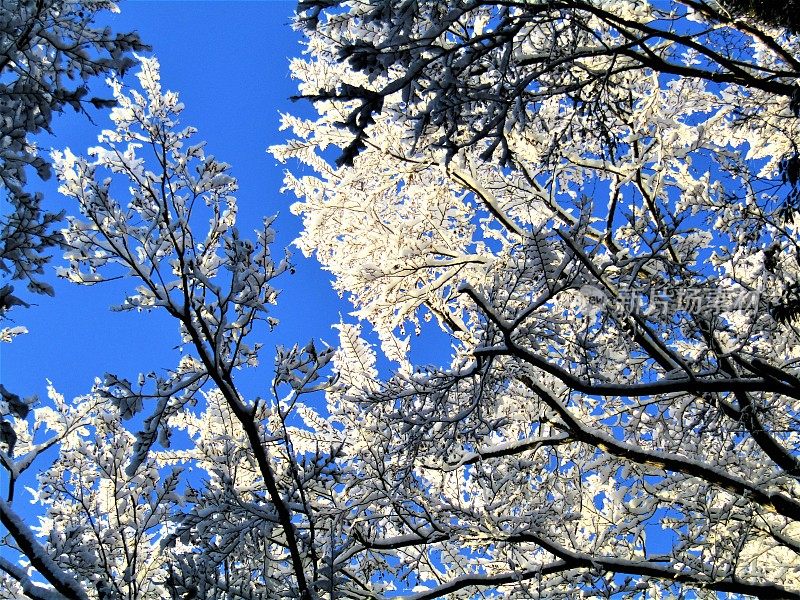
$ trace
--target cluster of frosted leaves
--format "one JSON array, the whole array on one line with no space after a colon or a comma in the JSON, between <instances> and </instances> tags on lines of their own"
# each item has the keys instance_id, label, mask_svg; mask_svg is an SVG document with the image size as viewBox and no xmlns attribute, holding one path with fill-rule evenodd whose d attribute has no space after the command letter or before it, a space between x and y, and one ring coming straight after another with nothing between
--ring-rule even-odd
<instances>
[{"instance_id":1,"label":"cluster of frosted leaves","mask_svg":"<svg viewBox=\"0 0 800 600\"><path fill-rule=\"evenodd\" d=\"M168 556L162 549L160 541L173 525L171 519L182 500L178 492L180 471L163 469L163 462L152 455L133 472L128 469L135 442L135 436L124 427L119 411L96 396L90 400L95 406L84 423L62 442L57 460L39 476L39 489L34 492L34 500L47 508L34 530L58 565L71 574L87 589L101 597L164 598L160 584L165 580Z\"/></svg>"},{"instance_id":2,"label":"cluster of frosted leaves","mask_svg":"<svg viewBox=\"0 0 800 600\"><path fill-rule=\"evenodd\" d=\"M344 444L340 429L305 402L305 395L331 386L324 369L334 356L330 348L317 349L314 344L277 349L274 381L267 400L242 398L235 382L235 371L257 364L259 347L246 339L258 324L276 325L268 310L277 295L271 280L288 268L287 260L273 261L268 246L274 236L267 221L251 242L236 230L236 182L228 173L228 166L205 154L203 144L193 143L194 129L178 127L182 106L176 94L161 89L157 60L140 57L139 91L110 80L116 103L111 115L115 128L100 134L100 145L83 158L67 150L52 155L63 193L77 201L80 211L63 231L68 264L59 274L79 284L92 285L119 278L132 280L136 288L117 306L117 310L165 311L176 320L182 355L176 368L143 374L132 380L112 373L98 380L93 394L70 408L56 395L54 408L37 409L35 421L15 420L14 448L0 455L3 465L15 474L38 447L25 427L39 427L40 416L58 436L45 447L61 444L59 458L41 477L37 499L49 508L39 530L44 550L67 577L74 577L90 597L168 598L229 596L262 599L298 597L289 554L289 544L297 544L316 585L326 580L325 557L332 555L338 537L314 533L332 530L343 512L332 503L333 463ZM266 488L258 453L266 456L282 504L291 516L294 532L287 531ZM2 580L12 598L20 588L9 573ZM252 423L257 440L245 433L244 422Z\"/></svg>"},{"instance_id":3,"label":"cluster of frosted leaves","mask_svg":"<svg viewBox=\"0 0 800 600\"><path fill-rule=\"evenodd\" d=\"M208 408L203 415L184 413L174 426L193 438L193 447L185 450L171 450L161 454L167 462L195 465L206 474L203 485L188 488L187 499L163 545L173 550L173 578L181 589L197 588L200 597L206 597L214 591L224 591L222 575L229 589L254 598L292 598L292 573L287 568L286 534L268 495L249 441L226 403L217 391L205 396ZM330 524L340 513L330 500L333 482L324 471L330 468L332 448L340 444L337 432L311 408L301 404L296 407L297 422L294 426L282 423L280 413L286 405L262 407L255 416L263 426L265 443L269 449L272 465L282 490L293 506L296 533L303 541L309 577L317 586L324 577L317 557L330 556L338 540L330 531Z\"/></svg>"},{"instance_id":4,"label":"cluster of frosted leaves","mask_svg":"<svg viewBox=\"0 0 800 600\"><path fill-rule=\"evenodd\" d=\"M635 385L725 374L730 356L783 367L783 378L793 377L800 343L794 324L777 319L769 309L799 281L796 225L777 214L783 192L776 170L799 136L800 121L790 111L790 98L746 88L635 70L613 72L598 95L620 110L599 117L554 91L523 107L505 134L512 161L503 166L491 158L492 140L471 140L495 116L478 101L469 105L444 144L438 123L418 127L427 110L423 78L416 96L386 95L349 167L332 161L352 144L354 128L348 119L359 102L330 97L330 89L382 90L405 75L402 53L386 53L387 68L369 73L341 60L337 50L363 38L376 47L403 46L425 22L410 5L392 14L397 28L384 26L378 5L346 3L308 31L308 57L291 62L301 95L316 97L317 118L282 117L294 139L270 150L279 159L304 165L286 174L286 187L301 199L293 208L305 225L297 244L334 275L336 290L352 299L356 316L375 328L384 352L401 365L401 373L381 386L374 382L374 357L352 329L342 328L342 346L360 350L358 362L340 371L359 384L345 385L331 405L360 437L359 484L348 489L349 499L366 514L352 534L369 558L361 567L388 576L384 583L472 595L480 587L502 588L508 597L572 597L582 592L640 594L645 581L653 598L675 592L675 574L690 574L700 581L734 579L800 588L797 519L708 481L727 474L759 491L798 498L795 478L775 465L738 418L725 413L719 403L747 410L733 394L630 394ZM798 400L778 393L754 392L748 397L761 425L793 461L798 456ZM411 369L407 362L408 325L418 330L423 319L434 319L457 340L453 356L440 358L444 369ZM725 28L707 43L730 41L767 68L787 68L757 37ZM509 66L524 74L528 53L554 37L532 22L513 40ZM656 302L625 308L630 287L660 293L702 289L703 299L662 306ZM464 12L450 30L478 37L496 25L491 7ZM646 3L603 3L603 8L646 22L655 10ZM652 571L607 577L613 567L589 556L652 566ZM677 458L688 466L677 470L634 456L634 451ZM563 382L577 380L609 390L601 395L576 392ZM570 568L556 568L564 552L586 560ZM780 36L780 43L796 55L798 40ZM594 22L597 44L613 34ZM601 72L611 58L598 56L592 67ZM756 307L736 303L755 292ZM680 59L690 66L697 57L687 49ZM349 372L359 363L366 366L360 379ZM695 477L697 464L708 468L709 477ZM486 79L502 77L487 63ZM570 62L577 71L595 59ZM410 54L424 45L406 44ZM409 25L396 24L407 13Z\"/></svg>"},{"instance_id":5,"label":"cluster of frosted leaves","mask_svg":"<svg viewBox=\"0 0 800 600\"><path fill-rule=\"evenodd\" d=\"M286 260L274 262L268 247L275 235L266 220L253 241L241 236L236 227L236 181L228 172L230 166L205 153L203 143L193 143L194 128L177 129L181 105L175 93L161 90L156 59L143 59L138 78L144 94L132 89L128 95L119 80L111 83L117 105L110 114L116 129L102 132L99 146L89 150L93 160L76 156L68 150L53 155L62 193L78 201L83 218L70 218L63 235L69 250L64 254L70 265L59 270L61 276L82 284L93 284L121 277L132 277L139 285L116 307L119 311L165 309L180 325L182 342L199 353L185 358L167 377L150 373L133 382L109 374L104 384L127 418L140 411L144 400L155 399L158 404L140 439L140 452L146 452L160 430L164 442L170 433L164 422L194 397L194 393L208 380L210 367L228 375L235 369L257 365L259 345L249 345L245 339L259 320L273 326L276 322L267 312L278 296L270 281L289 267ZM120 200L115 194L114 180L128 199Z\"/></svg>"},{"instance_id":6,"label":"cluster of frosted leaves","mask_svg":"<svg viewBox=\"0 0 800 600\"><path fill-rule=\"evenodd\" d=\"M22 496L19 481L44 459L53 448L70 442L91 423L93 413L99 404L99 400L93 396L87 396L68 403L52 386L48 384L48 401L40 404L34 397L25 401L26 410L23 415L13 406L19 399L10 398L11 394L4 390L2 408L8 416L14 415L16 419L4 421L0 445L0 466L6 474L9 488L5 489L1 507L4 517L16 522L24 529L22 518L12 508L13 498ZM10 572L26 573L24 569L5 560L16 552L16 546L8 535L2 542L4 562L0 576L0 598L18 598L27 597L24 593L32 585L35 590L42 592L42 586L29 581L25 587ZM34 503L39 493L31 488L26 489L34 495ZM35 540L34 534L28 531L29 540ZM36 406L28 415L30 405Z\"/></svg>"},{"instance_id":7,"label":"cluster of frosted leaves","mask_svg":"<svg viewBox=\"0 0 800 600\"><path fill-rule=\"evenodd\" d=\"M130 466L136 439L125 425L119 411L95 396L91 413L62 443L57 461L39 477L39 490L30 490L47 511L34 529L59 566L75 576L92 598L167 598L192 591L202 597L233 590L252 598L268 598L285 584L286 573L281 569L282 534L267 500L247 441L218 392L212 391L205 396L206 410L192 414L185 412L174 422L175 430L183 433L192 441L185 449L154 451L132 472ZM219 578L222 565L227 565L224 579Z\"/></svg>"},{"instance_id":8,"label":"cluster of frosted leaves","mask_svg":"<svg viewBox=\"0 0 800 600\"><path fill-rule=\"evenodd\" d=\"M0 407L5 415L14 416L7 421L3 421L2 435L0 439L0 463L9 476L11 480L17 480L31 467L40 455L59 443L77 429L85 425L87 416L94 406L90 398L73 405L67 403L50 385L47 390L50 402L40 406L37 398L21 399L3 388L3 392Z\"/></svg>"},{"instance_id":9,"label":"cluster of frosted leaves","mask_svg":"<svg viewBox=\"0 0 800 600\"><path fill-rule=\"evenodd\" d=\"M19 476L42 451L59 444L58 458L39 477L38 488L25 488L45 511L32 529L56 564L77 581L90 598L170 598L194 592L200 598L229 593L264 600L292 594L284 561L286 539L268 499L247 439L218 389L203 394L203 410L182 412L171 424L176 433L186 438L179 449L154 450L131 470L131 462L135 454L136 438L118 410L97 393L68 402L50 387L51 406L37 408L33 428L20 432L15 461L5 453L0 455L4 464L15 464L14 478ZM257 417L272 426L275 435L265 441L275 452L274 463L281 481L292 482L286 450L277 444L282 426L276 415L265 409ZM303 425L289 428L295 439L315 439L317 444L335 442L320 431L325 422L310 409L303 408ZM3 573L0 598L17 600L26 596L18 582ZM297 451L308 454L307 446L298 445ZM292 496L291 483L286 483L287 495ZM308 495L315 490L308 484Z\"/></svg>"},{"instance_id":10,"label":"cluster of frosted leaves","mask_svg":"<svg viewBox=\"0 0 800 600\"><path fill-rule=\"evenodd\" d=\"M69 578L73 576L90 598L169 598L191 594L204 598L222 594L262 600L293 596L292 575L287 566L286 537L266 491L248 439L219 389L202 393L202 410L180 412L170 423L174 433L182 438L178 448L153 450L134 465L137 441L118 408L109 404L102 394L93 394L68 403L51 388L52 407L37 409L34 430L22 432L18 444L15 477L23 471L40 452L59 443L59 457L39 477L38 489L26 488L45 512L33 529L47 553ZM299 424L287 427L279 417L279 408L262 405L255 417L264 425L264 443L269 447L276 474L287 497L310 505L298 512L297 530L307 537L312 514L317 531L329 530L328 521L340 519L342 511L330 500L332 484L322 471L330 465L330 457L319 454L319 447L341 445L339 433L310 407L298 406ZM17 600L26 597L19 582L3 573L0 598ZM336 538L318 538L314 552L331 555ZM45 429L50 437L35 444L32 440ZM295 452L301 458L293 464L286 451ZM302 478L304 498L297 488L296 477ZM282 443L284 436L291 437L292 445ZM1 455L4 464L12 462L6 454Z\"/></svg>"},{"instance_id":11,"label":"cluster of frosted leaves","mask_svg":"<svg viewBox=\"0 0 800 600\"><path fill-rule=\"evenodd\" d=\"M0 186L9 203L0 216L0 268L9 278L24 280L32 292L53 294L51 287L40 278L47 258L47 248L59 242L60 238L52 226L64 215L46 211L42 205L42 195L25 192L28 171L33 168L41 179L50 177L51 165L39 152L32 136L50 130L53 115L68 106L81 112L88 103L98 107L108 106L108 99L88 97L88 82L97 76L124 72L133 62L130 52L144 47L135 33L119 34L94 24L101 13L119 10L113 2L92 0L3 0L0 4L0 45L4 53L0 61ZM12 305L4 303L0 307L0 315Z\"/></svg>"}]
</instances>

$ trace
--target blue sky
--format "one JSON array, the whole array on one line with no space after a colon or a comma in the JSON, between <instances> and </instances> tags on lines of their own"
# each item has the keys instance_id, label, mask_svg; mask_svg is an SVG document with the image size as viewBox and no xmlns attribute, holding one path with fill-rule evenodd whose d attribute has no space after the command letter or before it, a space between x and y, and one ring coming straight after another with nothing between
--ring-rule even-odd
<instances>
[{"instance_id":1,"label":"blue sky","mask_svg":"<svg viewBox=\"0 0 800 600\"><path fill-rule=\"evenodd\" d=\"M264 216L278 213L276 254L299 233L300 220L288 212L295 196L280 194L284 167L265 152L268 146L286 140L286 134L278 131L280 111L311 113L311 106L287 100L297 90L288 73L289 58L301 54L300 37L289 25L295 6L294 1L172 1L126 0L121 3L122 14L109 16L110 25L117 31L137 30L160 60L163 86L179 93L186 107L181 123L199 128L198 139L207 140L207 152L232 165L232 174L239 179L239 224L241 232L250 234ZM137 374L176 366L177 325L161 314L111 313L107 307L119 301L132 282L115 283L88 288L55 281L56 297L25 298L37 304L28 310L20 309L9 315L31 332L0 348L0 377L5 386L19 395L45 397L46 379L69 398L90 391L94 378L110 371L134 379ZM283 290L274 313L282 322L275 333L258 340L265 344L261 362L270 366L272 349L277 344L305 343L309 338L337 341L331 325L351 308L330 289L330 276L296 250L292 253L298 273L284 276L276 284ZM106 113L94 113L95 126L70 111L53 124L56 135L42 138L41 147L61 148L68 146L78 155L95 144L98 131L110 126ZM271 375L264 368L244 375L247 392L265 394ZM76 209L55 191L56 183L36 184L46 191L49 209ZM97 85L95 93L105 91L104 85ZM48 268L51 275L57 259Z\"/></svg>"}]
</instances>

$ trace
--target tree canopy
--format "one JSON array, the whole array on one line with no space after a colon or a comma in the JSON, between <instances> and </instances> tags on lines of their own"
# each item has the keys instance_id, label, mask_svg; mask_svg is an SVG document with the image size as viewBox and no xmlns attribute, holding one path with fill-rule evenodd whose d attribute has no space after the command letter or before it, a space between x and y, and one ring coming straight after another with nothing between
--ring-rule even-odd
<instances>
[{"instance_id":1,"label":"tree canopy","mask_svg":"<svg viewBox=\"0 0 800 600\"><path fill-rule=\"evenodd\" d=\"M766 12L751 19L711 2L305 2L301 4L309 57L292 63L302 97L315 101L318 119L283 118L296 138L274 153L312 167L314 175L287 175L286 186L301 198L294 208L304 219L301 247L316 255L380 337L383 351L401 366L395 377L356 396L361 409L382 425L370 463L375 484L367 497L386 497L381 516L358 533L371 553L404 557L392 575L420 584L416 598L475 597L498 592L505 597L654 597L721 592L770 598L798 595L797 297L797 241L798 39ZM404 330L433 318L457 340L451 359L421 370L403 362L411 340ZM329 159L331 146L341 149L335 165Z\"/></svg>"},{"instance_id":2,"label":"tree canopy","mask_svg":"<svg viewBox=\"0 0 800 600\"><path fill-rule=\"evenodd\" d=\"M131 286L116 310L165 313L173 319L181 357L167 372L107 375L85 396L68 401L51 388L49 401L34 410L5 392L0 463L11 479L0 517L21 562L0 553L0 598L354 599L800 597L800 330L800 187L800 42L793 25L761 11L759 3L591 1L464 2L303 0L296 22L307 38L307 53L291 62L299 97L312 101L316 116L281 115L291 139L270 151L291 166L284 182L304 227L296 243L334 276L334 288L352 302L355 311L339 324L336 350L312 342L275 350L273 383L253 398L241 391L239 371L257 367L277 296L274 279L291 267L284 256L273 256L270 220L248 237L237 230L236 180L181 121L178 95L162 88L156 59L142 57L135 90L113 79L112 126L86 156L63 150L52 155L62 191L75 206L61 234L66 251L59 275L84 286L125 278ZM58 447L34 491L45 513L33 527L15 507L16 480ZM439 335L449 347L433 364L414 364L413 352Z\"/></svg>"}]
</instances>

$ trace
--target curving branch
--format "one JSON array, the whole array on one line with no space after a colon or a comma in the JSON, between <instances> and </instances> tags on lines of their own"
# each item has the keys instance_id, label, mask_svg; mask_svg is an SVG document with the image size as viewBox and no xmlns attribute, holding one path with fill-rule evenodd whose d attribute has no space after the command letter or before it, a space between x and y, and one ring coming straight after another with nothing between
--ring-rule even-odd
<instances>
[{"instance_id":1,"label":"curving branch","mask_svg":"<svg viewBox=\"0 0 800 600\"><path fill-rule=\"evenodd\" d=\"M0 499L0 521L7 530L31 564L53 587L60 595L69 600L88 600L88 597L80 585L73 576L64 572L49 555L44 547L39 543L20 517L5 500ZM11 571L4 569L13 576L17 571ZM36 592L36 588L31 589Z\"/></svg>"}]
</instances>

